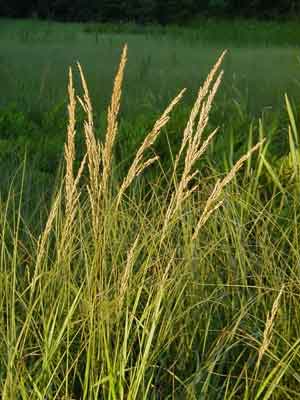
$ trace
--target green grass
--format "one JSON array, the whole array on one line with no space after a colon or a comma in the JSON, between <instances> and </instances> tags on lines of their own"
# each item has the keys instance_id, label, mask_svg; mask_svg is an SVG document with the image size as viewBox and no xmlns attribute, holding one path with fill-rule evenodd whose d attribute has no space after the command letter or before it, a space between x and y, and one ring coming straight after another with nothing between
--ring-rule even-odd
<instances>
[{"instance_id":1,"label":"green grass","mask_svg":"<svg viewBox=\"0 0 300 400\"><path fill-rule=\"evenodd\" d=\"M75 24L63 24L34 21L3 21L0 26L0 45L1 53L0 64L2 96L1 105L13 102L32 112L45 111L65 98L65 88L66 66L73 65L78 59L86 67L91 85L93 98L100 111L108 101L111 81L120 50L125 42L129 44L131 58L127 76L127 87L128 93L123 105L127 115L152 110L157 111L180 87L187 87L192 94L209 69L213 61L222 49L229 47L229 53L224 65L226 77L222 96L232 97L234 90L238 91L249 107L249 112L260 112L263 107L273 106L276 110L282 103L282 92L287 91L294 96L298 95L296 80L299 80L298 46L300 35L298 24L294 23L222 22L202 21L194 28L152 28L146 27L138 34L127 32L112 33L107 30L98 34L87 33L88 26Z\"/></svg>"}]
</instances>

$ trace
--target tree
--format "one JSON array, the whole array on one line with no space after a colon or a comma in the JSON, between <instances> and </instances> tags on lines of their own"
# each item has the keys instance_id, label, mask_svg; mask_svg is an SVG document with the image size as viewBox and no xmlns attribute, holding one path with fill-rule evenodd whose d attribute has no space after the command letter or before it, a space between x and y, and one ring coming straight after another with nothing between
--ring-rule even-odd
<instances>
[{"instance_id":1,"label":"tree","mask_svg":"<svg viewBox=\"0 0 300 400\"><path fill-rule=\"evenodd\" d=\"M155 20L156 2L156 0L128 0L126 3L126 14L127 20L135 21L135 22L144 24L145 23L150 22Z\"/></svg>"},{"instance_id":2,"label":"tree","mask_svg":"<svg viewBox=\"0 0 300 400\"><path fill-rule=\"evenodd\" d=\"M100 0L99 2L100 8L99 6L100 15L101 19L105 21L113 21L111 20L123 21L127 18L126 15L126 1L122 0Z\"/></svg>"},{"instance_id":3,"label":"tree","mask_svg":"<svg viewBox=\"0 0 300 400\"><path fill-rule=\"evenodd\" d=\"M135 21L139 23L156 22L163 24L174 23L185 23L196 15L202 14L215 16L219 15L267 18L294 15L300 15L300 0L188 0L71 0L28 0L24 1L14 0L0 0L0 15L8 17L13 17L22 18L31 17L35 11L39 17L56 19L66 21L70 20L83 21L92 20L121 22L119 21Z\"/></svg>"},{"instance_id":4,"label":"tree","mask_svg":"<svg viewBox=\"0 0 300 400\"><path fill-rule=\"evenodd\" d=\"M30 0L26 1L11 0L7 1L8 0L0 0L0 15L2 16L16 18L24 18L29 17L31 16L34 9L34 1Z\"/></svg>"}]
</instances>

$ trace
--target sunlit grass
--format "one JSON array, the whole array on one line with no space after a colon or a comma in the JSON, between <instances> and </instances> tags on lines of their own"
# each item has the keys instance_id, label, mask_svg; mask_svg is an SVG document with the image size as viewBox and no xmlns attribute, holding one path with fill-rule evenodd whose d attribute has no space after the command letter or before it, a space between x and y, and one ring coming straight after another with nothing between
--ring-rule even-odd
<instances>
[{"instance_id":1,"label":"sunlit grass","mask_svg":"<svg viewBox=\"0 0 300 400\"><path fill-rule=\"evenodd\" d=\"M73 73L69 75L69 118L65 154L65 173L54 193L44 226L37 234L23 218L23 194L26 189L26 170L21 176L20 197L15 197L15 184L0 207L0 388L3 399L182 399L270 399L297 399L299 382L299 231L299 180L298 133L293 110L286 96L289 119L289 154L276 166L267 157L268 140L264 141L264 124L260 124L258 147L253 136L247 136L247 156L228 163L227 175L221 174L212 161L204 173L197 170L197 159L202 156L217 133L208 122L213 99L221 81L220 59L199 91L183 132L179 132L181 143L177 152L173 154L173 170L165 172L161 161L161 174L150 182L143 179L143 172L160 162L148 152L158 139L162 129L181 109L182 91L145 133L146 139L136 151L136 157L121 181L115 172L114 153L118 129L119 109L127 52L124 48L109 107L105 139L100 143L95 133L93 108L83 70L78 74L83 88L74 92ZM85 139L86 155L75 165L76 137L82 133ZM83 129L75 121L80 107L84 112Z\"/></svg>"}]
</instances>

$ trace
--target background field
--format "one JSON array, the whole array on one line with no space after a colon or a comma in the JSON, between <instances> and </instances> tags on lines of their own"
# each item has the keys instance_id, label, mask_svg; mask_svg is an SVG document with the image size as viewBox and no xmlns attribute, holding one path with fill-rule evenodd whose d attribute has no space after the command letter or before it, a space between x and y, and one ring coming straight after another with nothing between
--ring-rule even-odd
<instances>
[{"instance_id":1,"label":"background field","mask_svg":"<svg viewBox=\"0 0 300 400\"><path fill-rule=\"evenodd\" d=\"M129 47L129 59L125 83L125 94L122 104L117 160L126 167L146 131L171 98L184 86L188 89L186 98L166 131L175 150L178 143L178 133L183 127L190 106L200 85L214 61L223 49L229 49L224 64L225 76L211 118L212 126L222 126L220 135L222 155L217 147L218 154L216 158L220 168L230 152L228 148L234 146L234 158L238 158L242 151L241 145L245 143L251 121L257 126L258 117L263 117L267 135L275 136L270 147L275 155L282 155L287 149L287 135L281 133L287 124L283 93L288 92L292 104L299 104L300 71L298 40L300 36L299 24L295 22L259 22L253 21L200 19L188 28L173 26L164 27L154 26L95 24L64 24L32 20L14 21L2 19L0 29L0 81L2 93L0 101L0 133L2 150L13 163L9 154L13 154L17 165L23 158L26 143L29 158L37 160L35 170L40 170L43 176L39 181L49 181L49 175L56 171L61 154L66 128L66 87L68 66L74 66L78 60L85 69L96 114L96 123L99 136L104 130L106 109L110 98L113 77L122 46L127 42ZM169 147L165 144L158 143L163 160L168 159ZM10 172L7 177L1 177L9 183L11 176ZM14 170L5 168L6 172Z\"/></svg>"},{"instance_id":2,"label":"background field","mask_svg":"<svg viewBox=\"0 0 300 400\"><path fill-rule=\"evenodd\" d=\"M1 51L1 86L5 95L1 99L1 104L5 105L12 101L23 106L23 110L32 112L45 111L65 98L67 67L79 60L86 69L93 95L101 111L108 102L115 66L124 43L128 43L131 58L129 64L126 83L127 94L122 108L133 115L136 111L158 111L179 88L187 87L192 96L221 50L228 48L229 52L224 63L225 79L222 90L222 96L240 102L249 113L260 113L264 107L282 108L282 93L286 91L292 96L297 96L299 81L299 44L300 29L298 23L247 22L238 20L226 22L202 19L189 28L172 26L164 28L156 26L82 24L64 24L26 20L14 22L2 20L0 29Z\"/></svg>"}]
</instances>

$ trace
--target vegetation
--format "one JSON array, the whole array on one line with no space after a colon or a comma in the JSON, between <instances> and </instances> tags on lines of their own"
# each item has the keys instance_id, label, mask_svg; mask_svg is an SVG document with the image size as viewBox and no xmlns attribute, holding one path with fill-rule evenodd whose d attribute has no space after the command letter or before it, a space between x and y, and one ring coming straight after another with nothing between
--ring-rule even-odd
<instances>
[{"instance_id":1,"label":"vegetation","mask_svg":"<svg viewBox=\"0 0 300 400\"><path fill-rule=\"evenodd\" d=\"M44 32L39 23L18 22L20 29L9 30L10 21L0 26L2 53L0 68L5 96L0 112L1 168L0 221L0 392L3 399L220 399L299 399L299 187L300 181L299 116L295 108L298 64L290 65L297 52L289 43L247 43L243 49L237 45L226 55L220 51L221 43L216 41L211 51L207 42L201 49L201 59L195 56L199 38L187 46L194 32L182 30L184 38L178 39L179 28L149 37L132 33L133 25L126 26L124 35L103 33L107 25L86 26L77 34L79 25L50 25ZM103 52L107 66L99 70L107 83L111 77L112 64L118 55L113 49L126 39L131 47L127 80L123 81L127 58L127 46L123 51L107 113L98 114L100 93L95 90L97 65L88 66L96 49ZM217 53L222 54L200 88L189 94L177 86L190 81L180 77L186 68L190 80L200 81L195 66L202 59L207 66ZM80 55L81 64L69 70L68 99L59 95L64 77L62 64L72 60L80 47L85 49ZM247 98L242 90L245 79L226 78L243 67L252 91ZM263 96L267 76L269 90L264 94L274 108L259 112L265 100L250 95ZM57 57L47 72L40 68L42 55L48 60L51 54ZM287 85L289 95L282 96L282 110L274 87L283 92L281 85ZM137 57L144 45L146 39L148 59ZM166 50L176 41L177 58ZM163 62L167 64L160 80L156 74ZM44 71L40 82L34 82L38 71ZM234 36L223 37L227 44L234 43ZM58 37L64 39L63 51L59 51ZM245 68L245 55L255 59ZM83 71L89 69L89 85ZM139 91L146 103L140 105ZM108 87L101 87L105 99ZM258 59L261 69L254 71ZM24 53L30 60L28 67Z\"/></svg>"}]
</instances>

